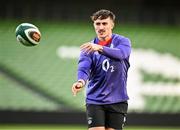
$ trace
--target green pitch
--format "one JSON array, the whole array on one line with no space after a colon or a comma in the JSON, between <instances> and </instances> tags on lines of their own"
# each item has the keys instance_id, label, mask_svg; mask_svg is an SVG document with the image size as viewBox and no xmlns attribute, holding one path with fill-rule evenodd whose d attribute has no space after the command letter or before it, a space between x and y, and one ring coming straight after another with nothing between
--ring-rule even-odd
<instances>
[{"instance_id":1,"label":"green pitch","mask_svg":"<svg viewBox=\"0 0 180 130\"><path fill-rule=\"evenodd\" d=\"M69 126L53 125L0 125L0 130L87 130L87 127L85 126ZM179 130L180 128L176 127L125 127L124 130Z\"/></svg>"}]
</instances>

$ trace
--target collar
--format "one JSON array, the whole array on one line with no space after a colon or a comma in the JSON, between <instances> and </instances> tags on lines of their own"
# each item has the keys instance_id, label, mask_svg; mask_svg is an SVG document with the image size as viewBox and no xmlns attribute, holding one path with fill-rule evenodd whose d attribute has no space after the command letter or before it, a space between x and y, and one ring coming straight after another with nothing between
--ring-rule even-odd
<instances>
[{"instance_id":1,"label":"collar","mask_svg":"<svg viewBox=\"0 0 180 130\"><path fill-rule=\"evenodd\" d=\"M112 38L111 38L106 41L98 41L98 44L104 46L105 46L111 43L112 42Z\"/></svg>"}]
</instances>

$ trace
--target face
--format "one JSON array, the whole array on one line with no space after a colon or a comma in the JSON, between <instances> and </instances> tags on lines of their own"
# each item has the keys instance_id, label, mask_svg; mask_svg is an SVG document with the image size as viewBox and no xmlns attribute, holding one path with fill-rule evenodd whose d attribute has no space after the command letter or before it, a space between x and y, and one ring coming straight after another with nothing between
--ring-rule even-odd
<instances>
[{"instance_id":1,"label":"face","mask_svg":"<svg viewBox=\"0 0 180 130\"><path fill-rule=\"evenodd\" d=\"M106 40L110 39L112 34L112 30L114 26L114 23L109 17L105 19L100 20L102 19L98 19L94 21L94 25L95 31L97 35L97 36L99 39L100 40Z\"/></svg>"}]
</instances>

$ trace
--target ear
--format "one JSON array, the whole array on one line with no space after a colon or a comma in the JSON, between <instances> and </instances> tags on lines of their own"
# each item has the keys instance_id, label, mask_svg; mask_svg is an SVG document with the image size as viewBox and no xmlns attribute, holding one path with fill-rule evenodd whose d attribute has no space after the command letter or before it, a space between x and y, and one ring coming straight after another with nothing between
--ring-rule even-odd
<instances>
[{"instance_id":1,"label":"ear","mask_svg":"<svg viewBox=\"0 0 180 130\"><path fill-rule=\"evenodd\" d=\"M111 23L111 29L113 29L115 25L113 21Z\"/></svg>"}]
</instances>

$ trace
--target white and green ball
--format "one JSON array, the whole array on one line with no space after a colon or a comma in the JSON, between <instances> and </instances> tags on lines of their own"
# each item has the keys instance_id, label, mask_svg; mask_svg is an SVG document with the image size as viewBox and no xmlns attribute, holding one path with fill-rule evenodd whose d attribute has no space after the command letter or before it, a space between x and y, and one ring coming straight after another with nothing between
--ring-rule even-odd
<instances>
[{"instance_id":1,"label":"white and green ball","mask_svg":"<svg viewBox=\"0 0 180 130\"><path fill-rule=\"evenodd\" d=\"M35 25L28 23L22 23L18 26L17 27L15 31L17 41L21 43L26 46L34 46L39 44L40 43L41 35L40 31L39 30Z\"/></svg>"}]
</instances>

